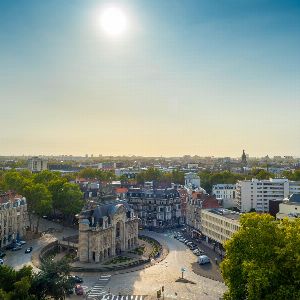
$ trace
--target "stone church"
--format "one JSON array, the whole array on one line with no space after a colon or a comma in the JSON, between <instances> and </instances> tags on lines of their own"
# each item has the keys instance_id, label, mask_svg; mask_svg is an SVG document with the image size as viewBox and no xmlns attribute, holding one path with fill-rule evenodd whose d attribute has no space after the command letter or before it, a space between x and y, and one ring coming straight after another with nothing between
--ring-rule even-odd
<instances>
[{"instance_id":1,"label":"stone church","mask_svg":"<svg viewBox=\"0 0 300 300\"><path fill-rule=\"evenodd\" d=\"M138 220L133 211L126 202L117 200L106 204L100 204L93 208L81 212L79 216L79 236L78 253L79 261L84 262L95 262L97 263L119 254L124 251L132 249L136 247L138 242Z\"/></svg>"}]
</instances>

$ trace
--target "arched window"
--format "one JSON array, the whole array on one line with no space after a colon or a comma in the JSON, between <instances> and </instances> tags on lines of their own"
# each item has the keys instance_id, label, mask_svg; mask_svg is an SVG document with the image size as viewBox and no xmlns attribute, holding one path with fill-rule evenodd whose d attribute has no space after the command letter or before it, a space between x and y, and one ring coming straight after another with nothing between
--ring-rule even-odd
<instances>
[{"instance_id":1,"label":"arched window","mask_svg":"<svg viewBox=\"0 0 300 300\"><path fill-rule=\"evenodd\" d=\"M117 222L116 227L116 237L119 238L120 236L120 222Z\"/></svg>"}]
</instances>

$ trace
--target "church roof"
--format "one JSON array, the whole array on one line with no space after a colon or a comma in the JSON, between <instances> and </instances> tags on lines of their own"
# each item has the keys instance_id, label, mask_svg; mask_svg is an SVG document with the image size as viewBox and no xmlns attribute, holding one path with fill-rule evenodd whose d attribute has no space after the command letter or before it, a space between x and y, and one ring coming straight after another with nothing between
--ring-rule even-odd
<instances>
[{"instance_id":1,"label":"church roof","mask_svg":"<svg viewBox=\"0 0 300 300\"><path fill-rule=\"evenodd\" d=\"M95 209L87 211L82 212L81 215L88 218L90 217L94 217L96 221L97 221L103 218L104 217L111 217L115 214L116 214L118 210L120 207L124 207L126 212L130 211L130 207L127 202L123 201L114 201L113 203L103 204L96 207Z\"/></svg>"}]
</instances>

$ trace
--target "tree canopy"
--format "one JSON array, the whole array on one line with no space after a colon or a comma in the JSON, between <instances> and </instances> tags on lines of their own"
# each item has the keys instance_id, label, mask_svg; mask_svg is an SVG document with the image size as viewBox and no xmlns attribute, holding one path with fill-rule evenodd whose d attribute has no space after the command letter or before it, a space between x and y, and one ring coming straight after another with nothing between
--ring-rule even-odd
<instances>
[{"instance_id":1,"label":"tree canopy","mask_svg":"<svg viewBox=\"0 0 300 300\"><path fill-rule=\"evenodd\" d=\"M12 267L5 265L0 265L0 300L42 300L51 298L57 300L64 299L70 289L73 288L73 282L69 277L70 268L66 260L62 260L55 262L51 260L45 260L41 266L41 271L35 274L30 266L25 266L16 272Z\"/></svg>"},{"instance_id":2,"label":"tree canopy","mask_svg":"<svg viewBox=\"0 0 300 300\"><path fill-rule=\"evenodd\" d=\"M47 170L33 174L27 170L17 171L13 170L11 171L7 171L0 174L0 186L5 190L10 190L21 194L26 197L30 226L32 225L32 216L33 214L37 216L36 230L38 230L40 218L44 215L49 215L53 210L55 214L58 211L67 219L71 220L75 214L77 214L81 209L83 205L82 196L83 196L78 185L68 182L66 178L62 176L59 172L54 172Z\"/></svg>"},{"instance_id":3,"label":"tree canopy","mask_svg":"<svg viewBox=\"0 0 300 300\"><path fill-rule=\"evenodd\" d=\"M171 172L164 172L158 169L152 167L148 169L137 174L137 182L141 184L142 184L147 181L154 181L154 183L159 183L172 184L170 183L184 184L184 173L178 170L174 170Z\"/></svg>"},{"instance_id":4,"label":"tree canopy","mask_svg":"<svg viewBox=\"0 0 300 300\"><path fill-rule=\"evenodd\" d=\"M273 217L267 214L261 215L254 213L242 215L240 222L241 224L241 229L233 235L233 237L225 243L226 257L221 264L222 274L228 289L224 296L227 299L237 300L242 299L254 300L259 299L276 300L292 299L300 299L300 219L292 220L275 221Z\"/></svg>"}]
</instances>

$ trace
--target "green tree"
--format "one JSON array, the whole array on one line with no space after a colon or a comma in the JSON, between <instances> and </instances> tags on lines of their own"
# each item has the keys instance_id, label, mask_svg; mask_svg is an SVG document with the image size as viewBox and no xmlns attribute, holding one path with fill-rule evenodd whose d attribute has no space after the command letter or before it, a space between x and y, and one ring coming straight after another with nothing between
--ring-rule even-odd
<instances>
[{"instance_id":1,"label":"green tree","mask_svg":"<svg viewBox=\"0 0 300 300\"><path fill-rule=\"evenodd\" d=\"M43 262L41 266L41 271L34 277L32 285L32 292L36 295L38 299L44 299L49 296L56 300L64 299L67 294L68 290L72 287L72 283L68 277L69 275L70 269L69 265L65 259L55 262L50 259Z\"/></svg>"},{"instance_id":2,"label":"green tree","mask_svg":"<svg viewBox=\"0 0 300 300\"><path fill-rule=\"evenodd\" d=\"M12 267L5 265L0 265L0 300L33 300L37 298L31 292L31 286L33 278L33 273L31 267L26 266L22 268L18 271L14 270Z\"/></svg>"},{"instance_id":3,"label":"green tree","mask_svg":"<svg viewBox=\"0 0 300 300\"><path fill-rule=\"evenodd\" d=\"M291 221L286 219L282 221L275 221L273 217L267 214L261 215L254 213L242 215L240 222L241 224L241 229L233 235L233 237L225 243L226 257L221 264L222 274L228 289L224 296L227 299L237 300L247 299L251 300L262 299L270 300L275 299L281 300L288 299L300 299L300 219Z\"/></svg>"},{"instance_id":4,"label":"green tree","mask_svg":"<svg viewBox=\"0 0 300 300\"><path fill-rule=\"evenodd\" d=\"M35 174L34 177L34 181L35 183L39 183L43 184L47 186L51 180L59 179L61 176L59 172L55 172L47 170L45 170Z\"/></svg>"},{"instance_id":5,"label":"green tree","mask_svg":"<svg viewBox=\"0 0 300 300\"><path fill-rule=\"evenodd\" d=\"M78 213L82 209L83 203L83 195L78 185L66 182L64 179L58 179L52 180L49 184L49 189L52 195L53 203L53 207L55 211L60 211L64 215L64 219L70 220L73 219L74 215Z\"/></svg>"},{"instance_id":6,"label":"green tree","mask_svg":"<svg viewBox=\"0 0 300 300\"><path fill-rule=\"evenodd\" d=\"M51 194L45 185L43 184L38 183L38 184L31 183L26 186L23 191L24 196L26 197L28 214L30 227L32 226L32 215L36 215L37 219L36 226L36 232L38 232L40 219L43 215L46 215L50 213L52 209L52 199Z\"/></svg>"},{"instance_id":7,"label":"green tree","mask_svg":"<svg viewBox=\"0 0 300 300\"><path fill-rule=\"evenodd\" d=\"M21 172L14 171L11 171L4 173L4 175L3 183L5 190L11 190L22 194L23 190L28 182L28 178L27 180L19 173Z\"/></svg>"}]
</instances>

